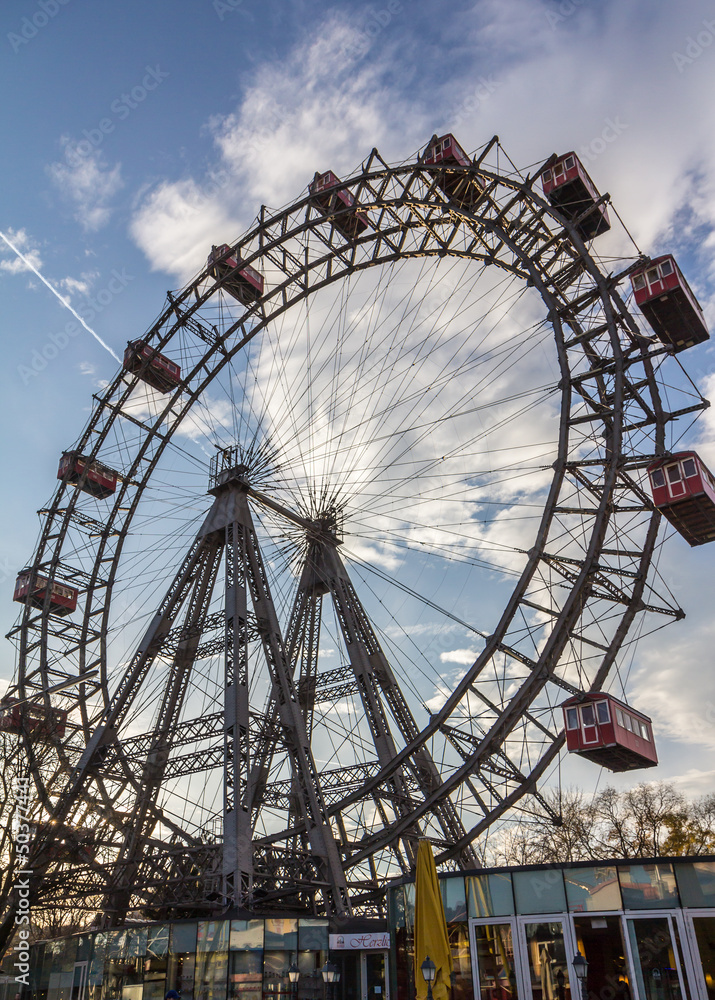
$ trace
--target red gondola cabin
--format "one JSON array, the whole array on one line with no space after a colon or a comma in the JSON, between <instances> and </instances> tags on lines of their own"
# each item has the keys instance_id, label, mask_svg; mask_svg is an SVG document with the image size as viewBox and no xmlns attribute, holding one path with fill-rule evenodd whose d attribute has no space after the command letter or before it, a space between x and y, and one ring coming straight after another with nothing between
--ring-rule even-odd
<instances>
[{"instance_id":1,"label":"red gondola cabin","mask_svg":"<svg viewBox=\"0 0 715 1000\"><path fill-rule=\"evenodd\" d=\"M208 258L208 264L211 268L210 273L217 280L225 279L221 287L244 305L249 305L258 300L264 293L264 278L258 271L246 264L242 265L236 255L226 243L219 246L214 246Z\"/></svg>"},{"instance_id":2,"label":"red gondola cabin","mask_svg":"<svg viewBox=\"0 0 715 1000\"><path fill-rule=\"evenodd\" d=\"M561 156L552 158L547 164L541 175L543 190L551 205L559 210L566 218L572 221L582 216L576 227L578 233L585 242L611 229L606 204L598 204L600 195L577 155L572 151Z\"/></svg>"},{"instance_id":3,"label":"red gondola cabin","mask_svg":"<svg viewBox=\"0 0 715 1000\"><path fill-rule=\"evenodd\" d=\"M486 185L482 178L462 171L450 171L443 169L434 169L429 172L435 179L437 186L451 199L463 207L474 204L482 194ZM451 133L438 137L435 133L426 148L422 157L424 165L430 167L469 167L472 161Z\"/></svg>"},{"instance_id":4,"label":"red gondola cabin","mask_svg":"<svg viewBox=\"0 0 715 1000\"><path fill-rule=\"evenodd\" d=\"M181 380L181 372L179 366L140 339L132 342L128 342L124 355L123 367L127 371L138 374L147 383L161 392L166 393L177 387Z\"/></svg>"},{"instance_id":5,"label":"red gondola cabin","mask_svg":"<svg viewBox=\"0 0 715 1000\"><path fill-rule=\"evenodd\" d=\"M106 498L115 492L118 478L117 473L96 460L91 462L77 452L69 451L62 454L58 469L57 478L67 483L78 484L86 470L86 477L81 486L82 490L98 498Z\"/></svg>"},{"instance_id":6,"label":"red gondola cabin","mask_svg":"<svg viewBox=\"0 0 715 1000\"><path fill-rule=\"evenodd\" d=\"M313 180L309 186L309 190L314 202L325 216L330 218L334 226L348 239L355 239L369 227L369 222L366 214L357 208L354 196L347 190L333 190L340 182L339 178L330 170L322 174L316 173Z\"/></svg>"},{"instance_id":7,"label":"red gondola cabin","mask_svg":"<svg viewBox=\"0 0 715 1000\"><path fill-rule=\"evenodd\" d=\"M647 467L654 504L692 547L715 540L715 479L695 452L689 451L671 455L658 460Z\"/></svg>"},{"instance_id":8,"label":"red gondola cabin","mask_svg":"<svg viewBox=\"0 0 715 1000\"><path fill-rule=\"evenodd\" d=\"M67 712L54 708L47 709L44 705L27 703L20 704L17 699L9 697L0 702L0 731L16 734L27 733L40 740L52 737L61 739L65 735Z\"/></svg>"},{"instance_id":9,"label":"red gondola cabin","mask_svg":"<svg viewBox=\"0 0 715 1000\"><path fill-rule=\"evenodd\" d=\"M28 568L19 573L16 582L13 599L20 603L28 602L34 607L43 608L48 582L47 577L37 574L34 586L30 592L30 580L31 572ZM76 609L79 590L56 580L52 582L50 596L50 611L54 614L62 616L68 615Z\"/></svg>"},{"instance_id":10,"label":"red gondola cabin","mask_svg":"<svg viewBox=\"0 0 715 1000\"><path fill-rule=\"evenodd\" d=\"M650 719L612 696L601 692L575 696L562 704L568 751L576 753L614 772L618 772L655 766L658 762Z\"/></svg>"},{"instance_id":11,"label":"red gondola cabin","mask_svg":"<svg viewBox=\"0 0 715 1000\"><path fill-rule=\"evenodd\" d=\"M708 340L709 332L700 306L672 256L664 255L653 260L647 265L631 274L631 279L635 300L644 316L660 340L677 352Z\"/></svg>"}]
</instances>

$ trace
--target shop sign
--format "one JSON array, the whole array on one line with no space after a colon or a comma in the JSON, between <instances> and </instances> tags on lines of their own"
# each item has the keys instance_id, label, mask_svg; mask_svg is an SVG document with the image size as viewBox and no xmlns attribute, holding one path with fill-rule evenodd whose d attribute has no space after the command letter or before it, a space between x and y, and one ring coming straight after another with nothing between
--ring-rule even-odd
<instances>
[{"instance_id":1,"label":"shop sign","mask_svg":"<svg viewBox=\"0 0 715 1000\"><path fill-rule=\"evenodd\" d=\"M390 932L377 933L329 934L329 946L331 950L385 950L390 948Z\"/></svg>"}]
</instances>

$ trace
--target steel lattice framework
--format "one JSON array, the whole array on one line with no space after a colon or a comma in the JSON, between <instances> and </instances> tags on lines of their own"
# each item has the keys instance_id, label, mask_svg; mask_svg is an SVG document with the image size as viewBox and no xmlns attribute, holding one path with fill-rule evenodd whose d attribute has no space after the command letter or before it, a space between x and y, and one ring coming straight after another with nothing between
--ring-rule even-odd
<instances>
[{"instance_id":1,"label":"steel lattice framework","mask_svg":"<svg viewBox=\"0 0 715 1000\"><path fill-rule=\"evenodd\" d=\"M20 696L51 702L47 690L67 676L100 670L101 686L88 682L53 699L70 713L65 735L41 746L26 736L24 748L38 799L31 862L36 906L59 898L85 901L119 924L131 913L157 916L282 906L338 915L379 910L384 876L411 870L417 837L428 832L442 864L477 865L474 841L526 796L542 816L550 812L537 787L564 745L556 705L564 695L602 688L637 616L683 617L677 605L655 594L649 572L660 520L641 484L645 466L665 451L667 423L707 405L698 395L667 412L659 395L658 370L672 359L639 328L618 290L636 260L623 261L615 273L605 273L570 223L544 201L530 177L498 169L500 149L495 138L466 167L428 168L418 160L390 167L374 149L359 172L334 189L328 214L307 195L278 213L262 208L257 224L233 246L238 258L268 277L264 295L252 305L237 307L207 270L174 296L144 338L157 350L182 360L182 380L176 390L138 406L143 374L121 371L99 395L75 450L93 460L121 456L119 489L102 509L74 486L61 483L47 508L31 571L80 588L80 603L72 619L27 604L12 637L18 645ZM162 587L123 659L112 652L120 597L130 589L123 560L142 529L142 513L200 404L232 367L247 371L255 345L332 286L345 289L362 273L446 259L463 262L464 274L504 276L541 300L555 361L556 437L530 547L521 548L515 583L479 654L425 717L404 692L341 547L351 528L351 496L310 484L311 467L329 450L324 434L288 489L287 467L270 442L238 441L220 450L212 464L211 498L197 531L168 554ZM363 751L319 765L315 750L328 723L319 706L343 700L360 705ZM176 795L218 773L222 802L214 811L172 810L167 787ZM344 653L340 666L321 666L321 640L329 606ZM292 598L277 600L271 578L284 547L291 547ZM345 236L343 190L350 192L371 224L358 236ZM223 695L197 705L198 678L214 658ZM266 678L261 700L251 694L258 661ZM455 491L457 478L450 472L443 489Z\"/></svg>"}]
</instances>

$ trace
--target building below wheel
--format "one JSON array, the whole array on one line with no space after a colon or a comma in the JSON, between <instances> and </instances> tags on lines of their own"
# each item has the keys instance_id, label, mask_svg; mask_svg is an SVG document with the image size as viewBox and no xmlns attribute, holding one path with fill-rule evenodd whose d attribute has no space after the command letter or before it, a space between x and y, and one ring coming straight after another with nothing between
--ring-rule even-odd
<instances>
[{"instance_id":1,"label":"building below wheel","mask_svg":"<svg viewBox=\"0 0 715 1000\"><path fill-rule=\"evenodd\" d=\"M456 974L451 1000L606 1000L715 1000L715 856L589 862L494 869L441 875L440 882ZM136 1000L162 1000L170 988L188 1000L415 1000L413 969L414 883L406 880L389 886L386 922L353 920L339 925L322 917L288 916L140 923L119 929L89 932L33 945L28 988L17 984L13 976L11 955L3 960L0 1000ZM587 961L587 977L582 991L572 962L579 952ZM328 986L320 972L328 961L340 977ZM290 969L299 971L297 984L290 984Z\"/></svg>"}]
</instances>

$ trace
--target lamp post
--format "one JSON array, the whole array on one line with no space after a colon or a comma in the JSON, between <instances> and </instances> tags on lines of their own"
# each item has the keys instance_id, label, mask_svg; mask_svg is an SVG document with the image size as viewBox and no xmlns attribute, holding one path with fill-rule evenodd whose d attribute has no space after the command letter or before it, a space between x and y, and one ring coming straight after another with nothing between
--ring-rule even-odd
<instances>
[{"instance_id":1,"label":"lamp post","mask_svg":"<svg viewBox=\"0 0 715 1000\"><path fill-rule=\"evenodd\" d=\"M328 960L322 968L321 972L325 986L326 992L327 1000L333 1000L334 996L334 985L336 974L339 975L338 971L336 966Z\"/></svg>"},{"instance_id":2,"label":"lamp post","mask_svg":"<svg viewBox=\"0 0 715 1000\"><path fill-rule=\"evenodd\" d=\"M556 974L557 992L558 1000L565 1000L565 975L562 969L559 969Z\"/></svg>"},{"instance_id":3,"label":"lamp post","mask_svg":"<svg viewBox=\"0 0 715 1000\"><path fill-rule=\"evenodd\" d=\"M587 976L588 972L588 963L584 956L578 951L573 960L572 964L574 972L580 984L581 994L582 1000L588 1000Z\"/></svg>"},{"instance_id":4,"label":"lamp post","mask_svg":"<svg viewBox=\"0 0 715 1000\"><path fill-rule=\"evenodd\" d=\"M297 986L300 974L300 970L294 961L288 971L288 977L291 988L291 997L295 998L297 991Z\"/></svg>"},{"instance_id":5,"label":"lamp post","mask_svg":"<svg viewBox=\"0 0 715 1000\"><path fill-rule=\"evenodd\" d=\"M427 956L421 966L422 975L427 984L428 989L427 1000L433 1000L432 987L436 974L436 964Z\"/></svg>"}]
</instances>

